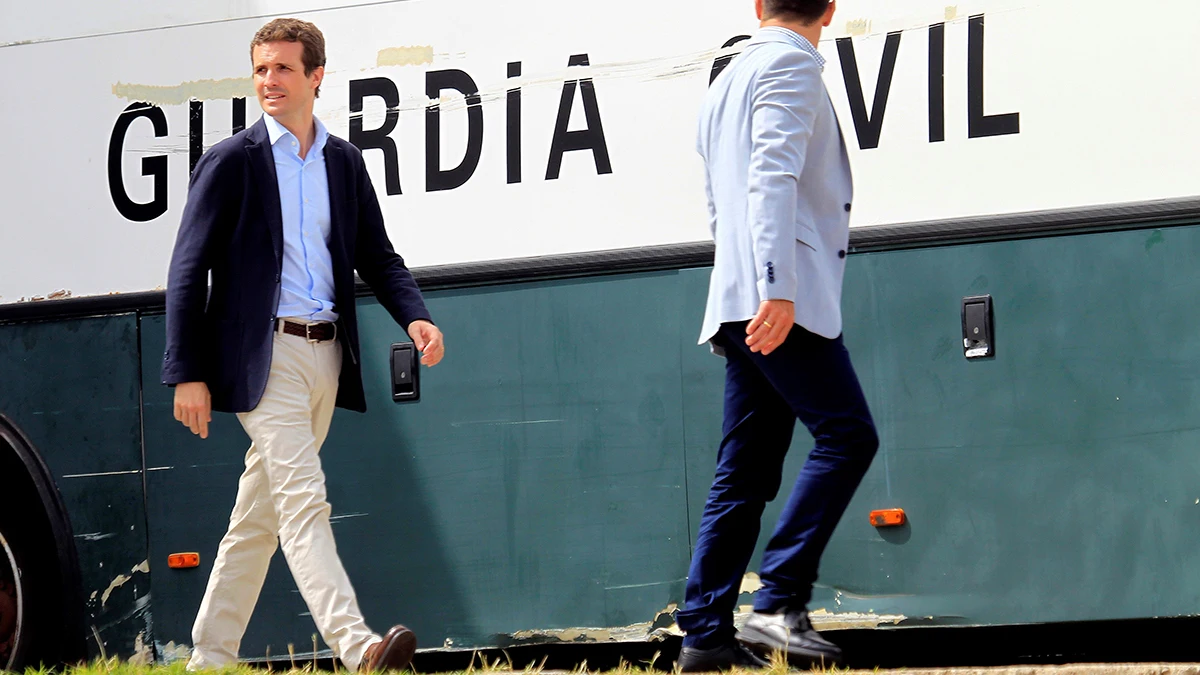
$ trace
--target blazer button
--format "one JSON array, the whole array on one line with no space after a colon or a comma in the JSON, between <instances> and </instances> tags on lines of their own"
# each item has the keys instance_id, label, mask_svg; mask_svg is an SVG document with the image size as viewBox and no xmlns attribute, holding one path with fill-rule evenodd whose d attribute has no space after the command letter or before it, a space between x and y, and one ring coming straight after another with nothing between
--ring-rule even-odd
<instances>
[{"instance_id":1,"label":"blazer button","mask_svg":"<svg viewBox=\"0 0 1200 675\"><path fill-rule=\"evenodd\" d=\"M838 254L839 259L844 259L846 256L846 251L844 250L840 250L839 249Z\"/></svg>"},{"instance_id":2,"label":"blazer button","mask_svg":"<svg viewBox=\"0 0 1200 675\"><path fill-rule=\"evenodd\" d=\"M847 213L851 211L851 205L850 203L846 203L845 205L844 203L844 209Z\"/></svg>"}]
</instances>

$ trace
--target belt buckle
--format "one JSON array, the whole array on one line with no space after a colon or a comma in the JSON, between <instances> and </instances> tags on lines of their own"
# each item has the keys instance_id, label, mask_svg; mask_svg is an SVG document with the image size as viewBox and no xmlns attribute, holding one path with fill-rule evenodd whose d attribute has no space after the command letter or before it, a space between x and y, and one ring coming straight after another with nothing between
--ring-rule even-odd
<instances>
[{"instance_id":1,"label":"belt buckle","mask_svg":"<svg viewBox=\"0 0 1200 675\"><path fill-rule=\"evenodd\" d=\"M318 324L305 324L305 338L310 343L319 343L321 340L313 338L311 334L311 330L314 325L320 325ZM330 323L333 327L333 336L331 336L330 340L336 339L337 331L336 323Z\"/></svg>"}]
</instances>

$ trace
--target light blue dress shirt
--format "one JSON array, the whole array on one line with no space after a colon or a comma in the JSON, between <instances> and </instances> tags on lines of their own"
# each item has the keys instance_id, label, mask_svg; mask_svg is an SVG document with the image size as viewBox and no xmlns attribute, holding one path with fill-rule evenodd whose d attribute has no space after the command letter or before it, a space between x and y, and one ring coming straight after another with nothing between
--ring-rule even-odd
<instances>
[{"instance_id":1,"label":"light blue dress shirt","mask_svg":"<svg viewBox=\"0 0 1200 675\"><path fill-rule=\"evenodd\" d=\"M299 140L270 115L263 115L273 152L282 214L283 246L280 299L277 316L299 318L314 322L334 322L339 317L334 308L334 274L328 246L331 232L330 202L324 150L329 132L314 115L316 130L314 144L303 159L299 156Z\"/></svg>"}]
</instances>

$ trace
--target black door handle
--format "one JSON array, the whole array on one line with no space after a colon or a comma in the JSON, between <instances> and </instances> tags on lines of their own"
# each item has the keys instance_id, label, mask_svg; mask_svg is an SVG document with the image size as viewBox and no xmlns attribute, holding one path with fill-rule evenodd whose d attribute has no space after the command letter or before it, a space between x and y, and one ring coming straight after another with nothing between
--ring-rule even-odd
<instances>
[{"instance_id":1,"label":"black door handle","mask_svg":"<svg viewBox=\"0 0 1200 675\"><path fill-rule=\"evenodd\" d=\"M397 403L416 402L420 400L420 389L418 363L419 356L417 350L412 342L396 343L391 346L392 395L393 401Z\"/></svg>"}]
</instances>

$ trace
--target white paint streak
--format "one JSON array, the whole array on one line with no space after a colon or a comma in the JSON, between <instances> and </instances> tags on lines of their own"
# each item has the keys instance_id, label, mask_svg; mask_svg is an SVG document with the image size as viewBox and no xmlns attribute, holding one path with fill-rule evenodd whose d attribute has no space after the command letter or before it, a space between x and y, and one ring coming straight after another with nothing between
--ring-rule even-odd
<instances>
[{"instance_id":1,"label":"white paint streak","mask_svg":"<svg viewBox=\"0 0 1200 675\"><path fill-rule=\"evenodd\" d=\"M534 629L514 632L509 635L517 639L545 638L567 642L595 642L658 641L671 636L679 636L683 633L673 621L668 625L659 624L662 618L672 618L678 607L673 603L657 613L653 621L617 627L586 627L559 629ZM836 613L819 608L809 614L815 628L821 630L855 628L876 628L884 624L900 624L908 618L903 615L850 612ZM737 608L734 618L735 627L742 627L753 611L753 605L742 605ZM758 575L748 575L743 580L743 589L751 576L758 583Z\"/></svg>"},{"instance_id":2,"label":"white paint streak","mask_svg":"<svg viewBox=\"0 0 1200 675\"><path fill-rule=\"evenodd\" d=\"M686 580L686 577L682 578L656 582L610 586L605 587L605 590L615 590L624 589L643 588L676 583Z\"/></svg>"},{"instance_id":3,"label":"white paint streak","mask_svg":"<svg viewBox=\"0 0 1200 675\"><path fill-rule=\"evenodd\" d=\"M115 533L100 533L88 533L75 535L75 538L90 542L100 541L106 539L111 538L116 536Z\"/></svg>"},{"instance_id":4,"label":"white paint streak","mask_svg":"<svg viewBox=\"0 0 1200 675\"><path fill-rule=\"evenodd\" d=\"M964 23L972 16L980 14L991 16L1010 11L1027 9L1028 0L967 0L956 5L937 8L929 7L906 14L899 14L910 6L897 2L897 13L884 16L856 17L841 23L841 30L829 29L822 33L822 43L848 37L868 39L884 36L889 33L911 31L927 31L931 24L946 22Z\"/></svg>"},{"instance_id":5,"label":"white paint streak","mask_svg":"<svg viewBox=\"0 0 1200 675\"><path fill-rule=\"evenodd\" d=\"M252 78L205 79L185 82L175 85L150 85L118 82L112 85L112 94L118 98L161 105L180 105L190 100L225 100L241 97L255 98L255 94Z\"/></svg>"},{"instance_id":6,"label":"white paint streak","mask_svg":"<svg viewBox=\"0 0 1200 675\"><path fill-rule=\"evenodd\" d=\"M855 612L833 613L823 609L816 609L809 614L813 627L820 630L859 628L876 628L884 624L898 625L907 619L906 615L863 613Z\"/></svg>"},{"instance_id":7,"label":"white paint streak","mask_svg":"<svg viewBox=\"0 0 1200 675\"><path fill-rule=\"evenodd\" d=\"M747 594L755 593L763 587L760 576L753 572L747 572L744 576L740 588L740 593Z\"/></svg>"},{"instance_id":8,"label":"white paint streak","mask_svg":"<svg viewBox=\"0 0 1200 675\"><path fill-rule=\"evenodd\" d=\"M656 58L561 68L541 74L508 79L480 91L479 96L481 103L506 100L507 92L516 86L528 91L546 89L560 90L564 82L587 79L599 82L617 80L650 82L690 76L698 72L709 72L715 58L739 53L744 45L739 44L728 48L720 48ZM432 104L444 111L463 109L467 104L464 96L445 95L437 100L422 96L411 96L402 100L398 106L390 109L401 112L412 111L423 111ZM369 121L382 121L384 112L380 109L363 118ZM363 114L351 114L350 118L358 118Z\"/></svg>"},{"instance_id":9,"label":"white paint streak","mask_svg":"<svg viewBox=\"0 0 1200 675\"><path fill-rule=\"evenodd\" d=\"M115 589L121 587L133 578L129 575L120 574L114 579L103 593L101 597L101 605L104 606L112 593Z\"/></svg>"},{"instance_id":10,"label":"white paint streak","mask_svg":"<svg viewBox=\"0 0 1200 675\"><path fill-rule=\"evenodd\" d=\"M129 659L130 664L146 666L151 664L154 659L153 651L145 641L144 631L140 631L135 639L134 653Z\"/></svg>"},{"instance_id":11,"label":"white paint streak","mask_svg":"<svg viewBox=\"0 0 1200 675\"><path fill-rule=\"evenodd\" d=\"M560 419L546 419L542 420L509 421L501 420L486 420L462 422L455 422L451 423L451 427L478 426L502 426L525 425L560 423L565 420Z\"/></svg>"},{"instance_id":12,"label":"white paint streak","mask_svg":"<svg viewBox=\"0 0 1200 675\"><path fill-rule=\"evenodd\" d=\"M71 478L78 478L99 477L140 474L142 470L129 470L127 471L101 472L63 475L62 478L66 479ZM146 469L147 472L169 470L176 468L173 466L166 466L164 467L151 467Z\"/></svg>"},{"instance_id":13,"label":"white paint streak","mask_svg":"<svg viewBox=\"0 0 1200 675\"><path fill-rule=\"evenodd\" d=\"M330 517L330 523L334 522L347 519L360 517L364 517L369 515L369 513L350 513Z\"/></svg>"},{"instance_id":14,"label":"white paint streak","mask_svg":"<svg viewBox=\"0 0 1200 675\"><path fill-rule=\"evenodd\" d=\"M114 590L122 586L132 579L132 574L140 572L143 573L149 573L149 563L147 559L132 568L130 575L121 574L114 578L108 587L101 596L101 605L104 606ZM95 593L91 596L94 600Z\"/></svg>"},{"instance_id":15,"label":"white paint streak","mask_svg":"<svg viewBox=\"0 0 1200 675\"><path fill-rule=\"evenodd\" d=\"M64 475L61 477L65 479L70 478L77 478L98 477L124 475L140 474L142 470L130 470L128 471L102 472Z\"/></svg>"},{"instance_id":16,"label":"white paint streak","mask_svg":"<svg viewBox=\"0 0 1200 675\"><path fill-rule=\"evenodd\" d=\"M191 654L191 650L187 645L183 644L176 645L175 641L170 641L164 645L156 642L156 649L164 664L168 665L178 661L186 661L190 659Z\"/></svg>"},{"instance_id":17,"label":"white paint streak","mask_svg":"<svg viewBox=\"0 0 1200 675\"><path fill-rule=\"evenodd\" d=\"M408 66L429 64L433 62L434 55L432 45L417 45L385 48L378 51L376 65L380 67L391 66Z\"/></svg>"}]
</instances>

